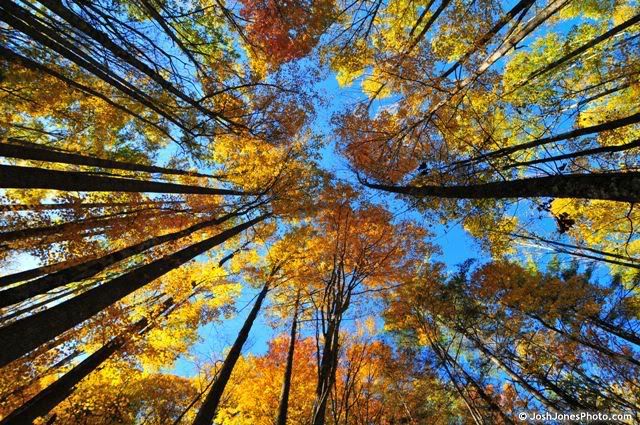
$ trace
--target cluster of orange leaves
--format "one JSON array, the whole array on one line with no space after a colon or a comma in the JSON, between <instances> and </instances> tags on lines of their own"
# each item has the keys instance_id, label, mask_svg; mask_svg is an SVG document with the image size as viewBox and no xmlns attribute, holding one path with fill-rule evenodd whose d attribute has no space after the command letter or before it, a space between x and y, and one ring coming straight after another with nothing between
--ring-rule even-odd
<instances>
[{"instance_id":1,"label":"cluster of orange leaves","mask_svg":"<svg viewBox=\"0 0 640 425\"><path fill-rule=\"evenodd\" d=\"M324 0L313 2L298 0L286 0L281 2L276 0L241 0L242 8L240 13L243 18L250 22L246 28L248 40L253 46L262 50L270 64L276 66L302 57L309 53L317 43L320 36L330 21L334 7L334 0Z\"/></svg>"}]
</instances>

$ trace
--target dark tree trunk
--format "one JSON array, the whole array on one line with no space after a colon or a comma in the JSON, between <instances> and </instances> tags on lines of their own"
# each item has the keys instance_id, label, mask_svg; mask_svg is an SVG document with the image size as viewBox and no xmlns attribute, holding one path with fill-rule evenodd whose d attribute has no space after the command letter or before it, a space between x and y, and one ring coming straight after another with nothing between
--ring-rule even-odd
<instances>
[{"instance_id":1,"label":"dark tree trunk","mask_svg":"<svg viewBox=\"0 0 640 425\"><path fill-rule=\"evenodd\" d=\"M233 213L222 217L204 221L177 232L155 237L129 247L119 250L96 259L66 268L40 278L0 292L0 307L5 307L14 304L59 287L94 276L114 264L156 246L188 236L197 231L212 226L218 225L233 217Z\"/></svg>"},{"instance_id":2,"label":"dark tree trunk","mask_svg":"<svg viewBox=\"0 0 640 425\"><path fill-rule=\"evenodd\" d=\"M327 335L325 339L321 361L319 368L318 384L316 390L316 399L313 407L312 420L312 425L324 425L326 420L326 411L331 389L334 382L338 359L339 343L338 344L340 324L332 321L329 325Z\"/></svg>"},{"instance_id":3,"label":"dark tree trunk","mask_svg":"<svg viewBox=\"0 0 640 425\"><path fill-rule=\"evenodd\" d=\"M558 155L526 161L517 162L501 167L505 170L514 168L534 165L544 163L559 161L567 159L571 159L604 153L612 153L621 152L639 147L640 147L640 139L636 139L631 142L620 145L606 146L578 151L566 154Z\"/></svg>"},{"instance_id":4,"label":"dark tree trunk","mask_svg":"<svg viewBox=\"0 0 640 425\"><path fill-rule=\"evenodd\" d=\"M521 0L508 12L486 33L475 41L472 49L468 50L465 54L446 70L439 78L442 79L446 78L467 60L472 54L476 52L495 36L499 33L501 29L519 14L527 11L536 0Z\"/></svg>"},{"instance_id":5,"label":"dark tree trunk","mask_svg":"<svg viewBox=\"0 0 640 425\"><path fill-rule=\"evenodd\" d=\"M506 55L510 50L515 48L524 39L555 14L567 5L572 0L551 0L546 6L538 11L534 17L518 28L504 39L495 50L478 65L476 69L463 79L458 81L454 89L444 98L439 102L429 108L426 119L431 120L437 111L448 103L452 98L460 93L477 80L482 75L495 63Z\"/></svg>"},{"instance_id":6,"label":"dark tree trunk","mask_svg":"<svg viewBox=\"0 0 640 425\"><path fill-rule=\"evenodd\" d=\"M76 153L52 149L45 146L39 146L35 144L30 144L26 145L22 142L10 138L9 140L16 144L0 143L0 156L29 160L60 163L76 165L80 165L123 170L176 175L186 175L202 177L212 177L212 176L198 173L155 166L131 163L121 161L105 159L87 156Z\"/></svg>"},{"instance_id":7,"label":"dark tree trunk","mask_svg":"<svg viewBox=\"0 0 640 425\"><path fill-rule=\"evenodd\" d=\"M522 376L486 347L484 342L464 331L462 334L467 338L486 356L516 382L518 382L522 387L528 391L546 407L551 411L558 413L561 411L540 391L528 382L527 378ZM584 407L582 406L571 406L574 407Z\"/></svg>"},{"instance_id":8,"label":"dark tree trunk","mask_svg":"<svg viewBox=\"0 0 640 425\"><path fill-rule=\"evenodd\" d=\"M439 6L435 11L430 14L429 19L414 40L404 52L405 55L411 52L415 47L424 37L434 23L451 1L452 0L442 0ZM420 22L428 12L429 6L423 12L419 20ZM428 5L431 6L431 4Z\"/></svg>"},{"instance_id":9,"label":"dark tree trunk","mask_svg":"<svg viewBox=\"0 0 640 425\"><path fill-rule=\"evenodd\" d=\"M567 54L537 70L532 73L523 81L519 87L528 84L531 80L552 70L555 68L564 64L581 54L594 47L600 43L624 31L640 21L640 14L636 14L635 16L623 22L607 31L599 36L592 39Z\"/></svg>"},{"instance_id":10,"label":"dark tree trunk","mask_svg":"<svg viewBox=\"0 0 640 425\"><path fill-rule=\"evenodd\" d=\"M67 77L52 69L45 66L0 45L0 51L6 58L19 63L26 68L43 72L52 76L72 87L82 92L100 99L117 109L122 111L141 121L154 127L164 134L172 140L178 142L167 130L159 125L134 112L130 109L113 101L107 96L87 86L83 85L72 79Z\"/></svg>"},{"instance_id":11,"label":"dark tree trunk","mask_svg":"<svg viewBox=\"0 0 640 425\"><path fill-rule=\"evenodd\" d=\"M112 41L108 35L100 31L85 21L71 10L63 6L61 2L53 0L43 0L38 2L40 2L51 11L63 19L75 28L81 31L96 41L105 48L109 50L117 57L126 63L144 73L164 89L197 109L201 112L214 119L221 120L219 115L208 109L191 97L187 95L164 78L159 73L143 62L138 59L128 51Z\"/></svg>"},{"instance_id":12,"label":"dark tree trunk","mask_svg":"<svg viewBox=\"0 0 640 425\"><path fill-rule=\"evenodd\" d=\"M247 339L254 322L261 308L263 302L268 292L269 284L267 283L260 292L251 311L245 321L221 368L194 421L192 425L210 425L214 418L217 409L225 388L229 380L234 367L241 354L242 348Z\"/></svg>"},{"instance_id":13,"label":"dark tree trunk","mask_svg":"<svg viewBox=\"0 0 640 425\"><path fill-rule=\"evenodd\" d=\"M631 364L636 367L640 367L640 361L636 359L631 355L620 353L598 344L590 341L583 337L564 330L548 322L539 316L538 315L525 313L528 316L538 321L544 327L566 337L571 340L600 353L616 361L622 360Z\"/></svg>"},{"instance_id":14,"label":"dark tree trunk","mask_svg":"<svg viewBox=\"0 0 640 425\"><path fill-rule=\"evenodd\" d=\"M149 77L166 91L171 93L178 98L213 119L226 128L244 128L244 126L208 108L178 87L166 79L158 72L132 54L125 48L112 41L109 35L102 32L92 25L84 20L73 11L63 6L61 2L54 0L42 0L40 3L74 27L87 35L97 42L100 46L109 50L120 60L145 74Z\"/></svg>"},{"instance_id":15,"label":"dark tree trunk","mask_svg":"<svg viewBox=\"0 0 640 425\"><path fill-rule=\"evenodd\" d=\"M181 39L177 36L172 28L156 9L153 4L146 0L140 0L140 2L149 14L160 26L171 39L190 60L194 65L198 71L204 74L205 73L200 64L189 49L184 44Z\"/></svg>"},{"instance_id":16,"label":"dark tree trunk","mask_svg":"<svg viewBox=\"0 0 640 425\"><path fill-rule=\"evenodd\" d=\"M528 240L538 241L550 245L555 252L582 258L633 268L640 269L640 263L638 263L638 259L582 246L567 244L542 238L518 234L509 234L507 235ZM581 251L591 252L598 255L593 255L587 254Z\"/></svg>"},{"instance_id":17,"label":"dark tree trunk","mask_svg":"<svg viewBox=\"0 0 640 425\"><path fill-rule=\"evenodd\" d=\"M589 317L588 320L596 326L604 331L612 334L627 341L640 347L640 337L636 333L627 331L620 326L607 322L603 320L598 317Z\"/></svg>"},{"instance_id":18,"label":"dark tree trunk","mask_svg":"<svg viewBox=\"0 0 640 425\"><path fill-rule=\"evenodd\" d=\"M36 278L50 273L58 271L76 264L79 263L74 260L65 261L38 267L7 275L0 277L0 287L12 285L12 284L23 281Z\"/></svg>"},{"instance_id":19,"label":"dark tree trunk","mask_svg":"<svg viewBox=\"0 0 640 425\"><path fill-rule=\"evenodd\" d=\"M137 207L148 206L156 206L161 207L165 205L172 205L184 203L183 201L171 201L143 201L121 202L117 202L73 203L33 204L14 204L0 205L0 211L5 212L30 211L70 210L79 210L105 208Z\"/></svg>"},{"instance_id":20,"label":"dark tree trunk","mask_svg":"<svg viewBox=\"0 0 640 425\"><path fill-rule=\"evenodd\" d=\"M587 251L605 257L610 257L625 261L620 263L621 265L630 264L630 266L640 267L640 264L636 265L633 265L634 261L640 263L640 259L619 254L596 249L584 246L569 244L547 239L537 236L533 236L514 233L502 233L507 235L528 240L537 241L551 245L570 249L576 251Z\"/></svg>"},{"instance_id":21,"label":"dark tree trunk","mask_svg":"<svg viewBox=\"0 0 640 425\"><path fill-rule=\"evenodd\" d=\"M290 339L284 376L283 384L281 393L276 421L276 425L286 425L287 420L289 396L290 390L295 350L295 346L297 335L297 319L300 293L298 292L296 299L290 334Z\"/></svg>"},{"instance_id":22,"label":"dark tree trunk","mask_svg":"<svg viewBox=\"0 0 640 425\"><path fill-rule=\"evenodd\" d=\"M173 193L182 194L236 195L246 195L242 192L233 190L168 183L98 175L84 172L59 171L32 167L24 167L4 165L0 165L0 187L18 189L51 189L67 191L76 191L127 192Z\"/></svg>"},{"instance_id":23,"label":"dark tree trunk","mask_svg":"<svg viewBox=\"0 0 640 425\"><path fill-rule=\"evenodd\" d=\"M385 185L365 182L366 187L417 197L435 197L457 199L492 199L545 197L607 200L634 203L640 201L640 172L613 172L609 173L557 175L553 176L537 177L506 181L485 183L461 186L399 186Z\"/></svg>"},{"instance_id":24,"label":"dark tree trunk","mask_svg":"<svg viewBox=\"0 0 640 425\"><path fill-rule=\"evenodd\" d=\"M486 392L483 386L479 383L465 370L463 366L458 363L456 359L451 356L446 349L438 341L431 340L430 346L436 355L444 363L448 363L461 372L467 381L467 385L470 384L472 385L489 408L490 410L499 415L506 424L514 425L513 420L503 412L501 408Z\"/></svg>"},{"instance_id":25,"label":"dark tree trunk","mask_svg":"<svg viewBox=\"0 0 640 425\"><path fill-rule=\"evenodd\" d=\"M579 128L553 136L549 136L518 145L506 147L470 158L452 163L452 168L455 168L473 163L484 161L507 156L513 153L542 146L556 142L616 129L640 122L640 112L632 115L595 125L586 127Z\"/></svg>"},{"instance_id":26,"label":"dark tree trunk","mask_svg":"<svg viewBox=\"0 0 640 425\"><path fill-rule=\"evenodd\" d=\"M35 419L45 415L71 394L78 383L95 370L111 356L126 344L134 334L142 332L147 327L148 321L145 317L130 326L124 331L104 345L36 395L1 421L0 425L17 425L30 423ZM169 299L162 306L157 314L161 315L174 305L173 300Z\"/></svg>"},{"instance_id":27,"label":"dark tree trunk","mask_svg":"<svg viewBox=\"0 0 640 425\"><path fill-rule=\"evenodd\" d=\"M88 319L110 305L116 302L152 281L214 247L221 244L245 230L267 218L271 214L266 214L226 230L205 240L133 270L99 286L89 290L69 300L0 328L0 344L3 348L0 352L0 368L5 365Z\"/></svg>"},{"instance_id":28,"label":"dark tree trunk","mask_svg":"<svg viewBox=\"0 0 640 425\"><path fill-rule=\"evenodd\" d=\"M83 219L49 226L33 227L22 229L0 232L0 243L7 242L12 242L30 238L44 238L65 233L73 238L86 231L109 228L115 223L123 222L123 220L134 220L144 219L164 214L161 208L154 207L149 207L138 210L126 211Z\"/></svg>"},{"instance_id":29,"label":"dark tree trunk","mask_svg":"<svg viewBox=\"0 0 640 425\"><path fill-rule=\"evenodd\" d=\"M102 80L148 108L156 112L179 127L187 133L193 135L190 129L172 114L158 106L152 98L142 91L113 73L102 64L87 56L85 52L79 51L77 47L61 38L59 34L43 24L35 17L23 8L10 2L1 2L0 7L0 19L39 43L51 49Z\"/></svg>"},{"instance_id":30,"label":"dark tree trunk","mask_svg":"<svg viewBox=\"0 0 640 425\"><path fill-rule=\"evenodd\" d=\"M44 389L31 399L0 422L0 425L11 425L28 424L38 417L43 416L68 397L73 391L75 385L92 372L111 356L115 352L122 348L127 339L125 335L119 335L111 340L72 369L53 383ZM130 332L136 332L145 327L147 323L147 319L141 319L130 328Z\"/></svg>"}]
</instances>

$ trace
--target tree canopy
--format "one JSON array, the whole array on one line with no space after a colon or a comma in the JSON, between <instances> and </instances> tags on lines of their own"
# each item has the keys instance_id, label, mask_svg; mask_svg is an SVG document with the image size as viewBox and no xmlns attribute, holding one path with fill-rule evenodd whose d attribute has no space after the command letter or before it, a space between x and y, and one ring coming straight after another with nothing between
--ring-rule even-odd
<instances>
[{"instance_id":1,"label":"tree canopy","mask_svg":"<svg viewBox=\"0 0 640 425\"><path fill-rule=\"evenodd\" d=\"M640 116L640 4L634 0L191 0L5 0L0 7L0 424L388 425L397 424L512 424L535 412L620 414L612 423L640 422Z\"/></svg>"}]
</instances>

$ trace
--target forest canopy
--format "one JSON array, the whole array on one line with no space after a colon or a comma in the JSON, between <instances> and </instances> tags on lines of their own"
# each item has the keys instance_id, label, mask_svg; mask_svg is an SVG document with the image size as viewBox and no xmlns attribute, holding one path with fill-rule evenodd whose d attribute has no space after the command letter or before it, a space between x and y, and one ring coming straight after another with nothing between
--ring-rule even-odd
<instances>
[{"instance_id":1,"label":"forest canopy","mask_svg":"<svg viewBox=\"0 0 640 425\"><path fill-rule=\"evenodd\" d=\"M515 424L537 411L558 414L593 412L619 415L612 423L640 423L640 175L640 3L635 0L35 0L3 0L0 9L0 424L386 425L399 424Z\"/></svg>"}]
</instances>

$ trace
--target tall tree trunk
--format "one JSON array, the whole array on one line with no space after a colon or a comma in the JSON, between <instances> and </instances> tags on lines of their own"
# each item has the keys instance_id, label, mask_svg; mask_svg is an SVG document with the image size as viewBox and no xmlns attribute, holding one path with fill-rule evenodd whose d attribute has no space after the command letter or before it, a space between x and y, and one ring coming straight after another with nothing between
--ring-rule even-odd
<instances>
[{"instance_id":1,"label":"tall tree trunk","mask_svg":"<svg viewBox=\"0 0 640 425\"><path fill-rule=\"evenodd\" d=\"M640 347L640 336L633 332L627 331L620 326L617 326L613 324L603 320L596 316L591 316L586 319L604 331L614 335Z\"/></svg>"},{"instance_id":2,"label":"tall tree trunk","mask_svg":"<svg viewBox=\"0 0 640 425\"><path fill-rule=\"evenodd\" d=\"M508 36L498 47L495 51L485 58L475 71L471 72L469 76L458 82L455 87L446 97L436 104L430 107L427 113L427 118L430 119L438 110L449 102L452 98L460 93L472 84L494 64L504 56L519 43L547 20L568 4L572 0L552 0L523 26Z\"/></svg>"},{"instance_id":3,"label":"tall tree trunk","mask_svg":"<svg viewBox=\"0 0 640 425\"><path fill-rule=\"evenodd\" d=\"M640 201L640 172L612 172L609 173L557 175L460 186L399 186L387 185L364 182L365 186L390 192L418 197L435 197L457 199L492 199L545 197L562 198L593 199L617 201L633 203Z\"/></svg>"},{"instance_id":4,"label":"tall tree trunk","mask_svg":"<svg viewBox=\"0 0 640 425\"><path fill-rule=\"evenodd\" d=\"M0 232L0 243L6 242L10 243L24 239L33 238L44 238L65 233L74 237L86 231L110 228L115 223L119 223L125 220L139 220L161 215L164 213L162 209L157 207L147 207L137 210L125 211L82 219L49 226L31 227L8 231ZM133 217L129 216L136 215Z\"/></svg>"},{"instance_id":5,"label":"tall tree trunk","mask_svg":"<svg viewBox=\"0 0 640 425\"><path fill-rule=\"evenodd\" d=\"M236 215L232 213L219 218L215 218L198 223L180 231L152 238L145 241L92 260L66 268L45 276L5 290L0 292L0 307L5 307L44 293L59 287L94 276L114 264L156 246L183 238L205 228L221 224Z\"/></svg>"},{"instance_id":6,"label":"tall tree trunk","mask_svg":"<svg viewBox=\"0 0 640 425\"><path fill-rule=\"evenodd\" d=\"M267 282L259 294L254 304L226 358L212 386L194 420L193 425L211 425L225 388L229 380L234 367L240 356L242 348L247 339L254 322L260 310L269 288L269 283Z\"/></svg>"},{"instance_id":7,"label":"tall tree trunk","mask_svg":"<svg viewBox=\"0 0 640 425\"><path fill-rule=\"evenodd\" d=\"M82 92L100 99L106 103L157 129L171 140L178 142L168 131L157 123L153 122L134 112L130 109L122 105L115 102L107 96L91 88L63 75L56 71L32 60L0 45L0 53L6 58L18 63L26 68L43 72L52 76L70 86Z\"/></svg>"},{"instance_id":8,"label":"tall tree trunk","mask_svg":"<svg viewBox=\"0 0 640 425\"><path fill-rule=\"evenodd\" d=\"M0 344L3 348L0 352L0 368L5 365L88 319L107 307L161 276L214 247L221 244L245 230L269 217L272 214L265 214L224 231L214 236L138 268L77 296L69 300L0 328Z\"/></svg>"},{"instance_id":9,"label":"tall tree trunk","mask_svg":"<svg viewBox=\"0 0 640 425\"><path fill-rule=\"evenodd\" d=\"M6 212L29 211L69 210L80 210L104 208L136 207L149 206L156 206L160 207L166 205L172 205L184 203L184 201L178 201L169 200L165 201L142 201L120 202L106 202L84 203L76 203L72 202L66 203L40 204L12 204L0 205L0 212Z\"/></svg>"},{"instance_id":10,"label":"tall tree trunk","mask_svg":"<svg viewBox=\"0 0 640 425\"><path fill-rule=\"evenodd\" d=\"M559 161L567 159L571 159L593 155L604 153L610 153L621 152L640 147L640 139L636 139L631 142L619 145L605 146L573 152L566 154L559 155L512 163L502 167L503 170L512 169L512 168L528 166L544 163Z\"/></svg>"},{"instance_id":11,"label":"tall tree trunk","mask_svg":"<svg viewBox=\"0 0 640 425\"><path fill-rule=\"evenodd\" d=\"M540 391L528 382L527 378L523 377L485 346L484 342L466 332L466 330L456 329L467 338L486 356L497 366L502 369L505 373L529 392L536 398L546 407L553 412L560 413L557 407ZM572 406L575 407L584 407L582 406Z\"/></svg>"},{"instance_id":12,"label":"tall tree trunk","mask_svg":"<svg viewBox=\"0 0 640 425\"><path fill-rule=\"evenodd\" d=\"M321 361L316 392L316 399L313 407L312 418L312 425L324 425L326 420L326 411L330 393L335 378L335 374L337 367L339 344L339 321L332 320L329 325L325 340Z\"/></svg>"},{"instance_id":13,"label":"tall tree trunk","mask_svg":"<svg viewBox=\"0 0 640 425\"><path fill-rule=\"evenodd\" d=\"M476 52L488 42L507 24L519 14L524 13L528 10L535 1L536 0L521 0L508 12L486 33L476 40L474 40L473 47L464 54L439 77L439 79L443 79L447 77L466 61L472 54Z\"/></svg>"},{"instance_id":14,"label":"tall tree trunk","mask_svg":"<svg viewBox=\"0 0 640 425\"><path fill-rule=\"evenodd\" d=\"M283 384L281 393L276 421L276 425L286 425L287 420L289 396L290 390L295 350L295 346L297 335L297 319L300 296L300 291L299 290L296 298L290 334L290 339L284 376Z\"/></svg>"},{"instance_id":15,"label":"tall tree trunk","mask_svg":"<svg viewBox=\"0 0 640 425\"><path fill-rule=\"evenodd\" d=\"M130 163L122 161L103 159L55 149L55 150L47 146L40 146L36 144L26 144L16 139L8 138L13 143L0 143L0 156L29 160L60 163L75 165L80 165L123 170L176 175L185 175L203 177L214 177L210 175L149 165Z\"/></svg>"},{"instance_id":16,"label":"tall tree trunk","mask_svg":"<svg viewBox=\"0 0 640 425\"><path fill-rule=\"evenodd\" d=\"M594 47L600 43L624 31L640 21L640 14L636 14L636 15L614 27L597 37L593 38L567 54L556 60L531 73L524 81L517 86L520 87L525 85L535 78L546 73L563 64L571 60L577 56Z\"/></svg>"},{"instance_id":17,"label":"tall tree trunk","mask_svg":"<svg viewBox=\"0 0 640 425\"><path fill-rule=\"evenodd\" d=\"M176 87L148 65L141 61L134 55L111 40L110 37L85 21L69 9L63 6L61 2L53 0L39 0L44 6L67 22L75 28L81 31L109 50L117 57L126 63L144 73L164 89L211 118L224 123L229 123L230 121L225 119L218 114L208 109Z\"/></svg>"},{"instance_id":18,"label":"tall tree trunk","mask_svg":"<svg viewBox=\"0 0 640 425\"><path fill-rule=\"evenodd\" d=\"M161 15L156 9L155 6L146 0L139 0L141 4L149 14L160 26L171 39L190 60L196 68L198 72L205 74L205 72L200 64L189 49L184 44L180 38L175 33L171 26Z\"/></svg>"},{"instance_id":19,"label":"tall tree trunk","mask_svg":"<svg viewBox=\"0 0 640 425\"><path fill-rule=\"evenodd\" d=\"M484 421L482 416L472 399L464 392L468 390L467 386L458 381L458 379L450 368L448 363L439 353L435 345L431 343L431 348L432 350L440 361L449 379L453 384L456 391L463 401L476 425L484 425Z\"/></svg>"},{"instance_id":20,"label":"tall tree trunk","mask_svg":"<svg viewBox=\"0 0 640 425\"><path fill-rule=\"evenodd\" d=\"M148 318L142 318L128 327L122 332L63 375L1 421L0 425L16 425L30 423L38 417L45 415L71 394L78 383L101 365L112 355L123 347L131 338L135 334L143 333L148 330ZM175 305L171 298L164 302L155 316L160 316Z\"/></svg>"},{"instance_id":21,"label":"tall tree trunk","mask_svg":"<svg viewBox=\"0 0 640 425\"><path fill-rule=\"evenodd\" d=\"M640 361L634 358L632 354L619 353L608 348L590 341L581 336L565 331L558 327L548 322L536 314L524 313L528 316L534 319L546 328L566 337L571 340L602 354L616 361L622 360L631 364L637 367L640 367Z\"/></svg>"},{"instance_id":22,"label":"tall tree trunk","mask_svg":"<svg viewBox=\"0 0 640 425\"><path fill-rule=\"evenodd\" d=\"M192 131L182 122L172 114L158 106L154 100L144 92L112 72L105 66L92 58L72 44L60 37L59 33L44 25L34 16L23 8L11 2L0 2L0 19L39 43L51 49L120 91L163 117L177 126L188 134L193 135Z\"/></svg>"},{"instance_id":23,"label":"tall tree trunk","mask_svg":"<svg viewBox=\"0 0 640 425\"><path fill-rule=\"evenodd\" d=\"M486 403L490 410L499 415L506 424L514 425L514 422L502 410L498 404L487 394L483 386L479 383L465 370L463 366L458 363L456 359L451 356L446 349L437 341L431 339L430 344L432 349L442 362L447 362L462 373L467 381L467 383L472 385L483 400Z\"/></svg>"},{"instance_id":24,"label":"tall tree trunk","mask_svg":"<svg viewBox=\"0 0 640 425\"><path fill-rule=\"evenodd\" d=\"M578 128L552 136L545 137L521 144L507 147L488 152L468 159L454 162L450 165L453 169L470 164L502 157L504 157L516 152L546 145L552 143L566 140L592 134L596 134L604 131L608 131L627 126L640 122L640 112L625 117L590 126Z\"/></svg>"},{"instance_id":25,"label":"tall tree trunk","mask_svg":"<svg viewBox=\"0 0 640 425\"><path fill-rule=\"evenodd\" d=\"M16 189L51 189L67 191L78 191L127 192L140 192L163 193L224 195L246 195L240 191L188 185L105 176L82 172L61 171L37 168L5 165L0 165L0 187Z\"/></svg>"},{"instance_id":26,"label":"tall tree trunk","mask_svg":"<svg viewBox=\"0 0 640 425\"><path fill-rule=\"evenodd\" d=\"M501 233L506 235L528 240L539 241L554 246L570 249L576 251L587 251L605 257L610 257L625 261L615 264L623 265L627 265L630 267L640 268L640 264L634 265L634 262L640 263L640 258L636 258L614 253L583 246L564 243L561 242L543 238L539 236L533 236L524 234L512 233ZM570 252L569 250L564 252ZM594 256L589 258L595 258Z\"/></svg>"},{"instance_id":27,"label":"tall tree trunk","mask_svg":"<svg viewBox=\"0 0 640 425\"><path fill-rule=\"evenodd\" d=\"M405 51L404 54L408 55L423 38L440 15L452 0L442 0L439 6L429 17L429 19L416 37ZM425 8L419 20L420 22L427 12L429 8ZM431 6L431 4L428 5Z\"/></svg>"},{"instance_id":28,"label":"tall tree trunk","mask_svg":"<svg viewBox=\"0 0 640 425\"><path fill-rule=\"evenodd\" d=\"M93 258L93 255L88 257L83 257L78 260L74 259L46 265L14 273L0 277L0 287L7 286L23 281L33 279L50 273L55 272L82 262L83 259Z\"/></svg>"}]
</instances>

